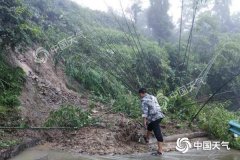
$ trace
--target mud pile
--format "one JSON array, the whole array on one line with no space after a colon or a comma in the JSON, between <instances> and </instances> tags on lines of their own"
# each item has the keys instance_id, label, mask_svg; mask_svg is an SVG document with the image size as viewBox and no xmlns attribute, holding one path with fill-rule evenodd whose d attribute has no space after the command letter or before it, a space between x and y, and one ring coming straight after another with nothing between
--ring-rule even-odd
<instances>
[{"instance_id":1,"label":"mud pile","mask_svg":"<svg viewBox=\"0 0 240 160\"><path fill-rule=\"evenodd\" d=\"M130 120L120 114L116 114L110 113L112 114L107 114L101 117L102 121L100 120L99 124L96 124L96 126L86 127L79 130L73 131L58 131L62 134L56 134L53 132L48 132L48 136L46 139L49 144L55 149L60 150L58 149L80 153L97 154L101 155L110 154L126 154L140 152L145 152L148 150L148 146L138 142L144 131L139 123Z\"/></svg>"},{"instance_id":2,"label":"mud pile","mask_svg":"<svg viewBox=\"0 0 240 160\"><path fill-rule=\"evenodd\" d=\"M16 53L12 53L12 57L13 64L20 67L25 71L26 75L26 81L22 91L20 99L21 103L22 116L25 120L25 123L31 126L36 127L41 126L47 118L50 111L58 109L61 105L68 104L79 106L85 108L88 104L88 94L84 91L82 95L71 90L67 88L66 84L68 84L68 79L64 72L64 67L60 65L55 66L53 61L50 57L46 63L39 64L34 61L33 53L36 51L30 49L24 54ZM80 87L75 86L76 89Z\"/></svg>"}]
</instances>

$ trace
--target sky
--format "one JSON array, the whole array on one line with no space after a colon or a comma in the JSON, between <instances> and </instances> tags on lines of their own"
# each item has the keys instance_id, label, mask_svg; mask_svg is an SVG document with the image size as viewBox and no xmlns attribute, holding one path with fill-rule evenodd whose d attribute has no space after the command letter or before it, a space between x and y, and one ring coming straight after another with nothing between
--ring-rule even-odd
<instances>
[{"instance_id":1,"label":"sky","mask_svg":"<svg viewBox=\"0 0 240 160\"><path fill-rule=\"evenodd\" d=\"M132 5L133 0L72 0L73 1L77 2L78 4L82 6L87 7L94 10L107 11L108 6L109 7L112 7L113 9L118 11L121 12L121 8L120 1L121 1L123 8L126 8ZM170 4L170 7L169 14L172 18L175 23L178 19L179 19L181 11L181 0L169 0ZM232 13L240 12L240 0L232 0L231 10L231 14ZM143 8L147 8L149 5L149 0L141 0L143 3Z\"/></svg>"}]
</instances>

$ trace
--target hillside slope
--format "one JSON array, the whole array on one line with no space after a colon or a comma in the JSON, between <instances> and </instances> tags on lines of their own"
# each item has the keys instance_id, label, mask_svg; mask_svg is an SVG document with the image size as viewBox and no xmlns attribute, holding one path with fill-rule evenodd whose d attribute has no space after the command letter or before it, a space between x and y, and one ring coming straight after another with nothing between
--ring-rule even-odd
<instances>
[{"instance_id":1,"label":"hillside slope","mask_svg":"<svg viewBox=\"0 0 240 160\"><path fill-rule=\"evenodd\" d=\"M89 94L84 90L81 94L67 88L68 80L62 68L58 66L56 69L51 58L45 63L41 64L35 63L33 55L35 51L29 48L26 53L22 54L18 53L12 53L12 64L16 65L22 68L27 76L25 82L20 98L21 102L21 106L20 107L23 120L21 123L25 123L30 127L39 127L43 126L51 111L59 109L60 105L70 104L84 109L85 110L91 110L91 116L98 118L98 122L94 126L86 127L76 130L61 130L57 129L43 130L32 130L30 129L20 130L4 138L10 138L25 139L31 137L40 138L46 147L50 149L71 151L77 153L83 153L104 155L107 154L124 154L148 152L153 150L155 144L145 145L143 138L144 133L144 129L138 120L131 119L120 113L115 113L107 106L97 102L90 106ZM200 131L196 127L192 128L178 128L176 123L164 124L163 134L167 136L178 133L190 133L194 131ZM169 151L174 150L173 145L166 144L165 151Z\"/></svg>"},{"instance_id":2,"label":"hillside slope","mask_svg":"<svg viewBox=\"0 0 240 160\"><path fill-rule=\"evenodd\" d=\"M33 126L42 126L48 116L50 111L58 109L61 105L68 104L84 107L88 106L88 97L87 92L85 95L81 96L77 93L71 90L66 87L67 79L63 69L60 67L54 67L53 61L50 58L47 63L41 64L35 63L33 55L35 51L31 49L26 52L27 53L21 54L13 54L18 55L13 58L16 64L24 70L27 76L20 98L21 102L21 108L23 116L27 124Z\"/></svg>"},{"instance_id":3,"label":"hillside slope","mask_svg":"<svg viewBox=\"0 0 240 160\"><path fill-rule=\"evenodd\" d=\"M238 67L232 64L239 64L240 57L238 53L239 49L238 43L240 36L233 37L229 34L214 34L219 42L214 42L213 53L206 55L204 51L193 46L188 55L187 65L181 54L187 54L188 48L185 53L180 53L180 48L185 49L185 43L178 47L178 41L162 43L145 35L137 28L136 24L124 15L117 15L111 9L106 13L83 8L68 0L15 0L11 1L0 1L0 36L0 118L1 126L8 127L17 127L24 130L0 130L0 149L14 145L24 138L35 137L40 138L54 149L64 149L76 152L85 152L93 154L119 154L148 151L152 150L151 146L139 144L143 139L144 129L141 123L141 112L137 90L141 87L147 87L150 94L157 95L159 102L163 102L161 98L169 98L167 104L162 107L167 116L162 122L164 136L180 133L199 131L200 126L217 137L225 141L230 141L231 145L239 146L228 132L228 120L239 119L237 114L227 111L228 103L222 103L221 99L216 99L216 103L208 104L193 122L191 129L188 125L194 115L199 112L201 98L208 98L209 94L214 93L234 73L230 71L237 71ZM206 84L195 99L191 92L195 87L198 76L204 70L214 54L220 54L220 58L216 60L209 75L205 77ZM40 47L48 51L46 63L36 62L35 54ZM235 88L240 83L239 78L224 88ZM77 127L76 130L54 129L50 127ZM196 36L208 36L203 27L203 33L196 31ZM184 89L188 84L191 89L190 93ZM32 130L28 127L40 127L39 130ZM37 58L41 58L46 55L42 53ZM222 117L213 117L213 113ZM189 35L184 33L183 39ZM201 23L196 25L201 28ZM206 48L201 42L201 47Z\"/></svg>"}]
</instances>

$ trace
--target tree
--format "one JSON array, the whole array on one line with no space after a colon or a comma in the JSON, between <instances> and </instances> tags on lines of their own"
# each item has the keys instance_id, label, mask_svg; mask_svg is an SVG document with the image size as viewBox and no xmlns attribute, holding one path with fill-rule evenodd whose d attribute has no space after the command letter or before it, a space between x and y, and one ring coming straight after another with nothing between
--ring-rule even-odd
<instances>
[{"instance_id":1,"label":"tree","mask_svg":"<svg viewBox=\"0 0 240 160\"><path fill-rule=\"evenodd\" d=\"M240 41L240 36L238 35L233 36L227 34L223 34L217 47L216 48L216 53L220 53L216 60L210 72L208 77L207 82L212 92L216 91L216 90L228 80L230 79L239 73L240 56L239 54L240 50L239 39ZM227 84L228 85L223 88L222 88L221 92L231 91L226 94L220 95L218 95L218 98L224 98L226 99L230 97L235 97L239 96L240 92L239 85L240 87L240 78L238 75L232 82ZM236 103L235 106L239 106L239 101L237 105Z\"/></svg>"},{"instance_id":2,"label":"tree","mask_svg":"<svg viewBox=\"0 0 240 160\"><path fill-rule=\"evenodd\" d=\"M231 27L232 21L231 23L230 8L231 0L215 0L214 6L213 9L215 13L218 17L222 27L223 32L224 31L229 31Z\"/></svg>"},{"instance_id":3,"label":"tree","mask_svg":"<svg viewBox=\"0 0 240 160\"><path fill-rule=\"evenodd\" d=\"M142 10L140 5L140 1L138 0L136 0L131 7L131 9L133 17L135 24L136 24L138 20L138 16L139 14Z\"/></svg>"},{"instance_id":4,"label":"tree","mask_svg":"<svg viewBox=\"0 0 240 160\"><path fill-rule=\"evenodd\" d=\"M231 30L233 32L240 32L240 13L235 13L237 14L232 15L231 19L232 17L232 26L233 26Z\"/></svg>"},{"instance_id":5,"label":"tree","mask_svg":"<svg viewBox=\"0 0 240 160\"><path fill-rule=\"evenodd\" d=\"M173 28L173 25L168 14L169 7L169 3L168 0L150 0L150 7L148 11L148 27L152 29L153 37L154 37L160 42L168 40L171 35L171 32Z\"/></svg>"},{"instance_id":6,"label":"tree","mask_svg":"<svg viewBox=\"0 0 240 160\"><path fill-rule=\"evenodd\" d=\"M217 19L217 18L215 15L211 15L211 11L207 11L202 13L198 16L198 20L196 22L193 36L192 43L192 47L193 53L197 53L198 58L197 58L199 63L205 63L207 64L215 52L215 50L214 52L216 46L219 42L219 38L218 35L220 31L219 22Z\"/></svg>"}]
</instances>

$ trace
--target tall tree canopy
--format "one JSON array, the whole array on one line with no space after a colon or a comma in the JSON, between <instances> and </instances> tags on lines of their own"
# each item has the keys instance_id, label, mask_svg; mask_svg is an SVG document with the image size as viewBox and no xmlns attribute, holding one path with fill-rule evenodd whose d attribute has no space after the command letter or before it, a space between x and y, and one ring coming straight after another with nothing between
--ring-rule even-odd
<instances>
[{"instance_id":1,"label":"tall tree canopy","mask_svg":"<svg viewBox=\"0 0 240 160\"><path fill-rule=\"evenodd\" d=\"M230 28L232 21L231 23L231 19L230 10L231 0L215 0L214 7L215 8L213 8L215 12L218 17L222 27L221 27L223 31L225 31L230 30L231 26Z\"/></svg>"},{"instance_id":2,"label":"tall tree canopy","mask_svg":"<svg viewBox=\"0 0 240 160\"><path fill-rule=\"evenodd\" d=\"M133 17L133 18L136 25L138 19L138 15L142 10L140 5L140 1L138 0L136 0L131 7L131 9Z\"/></svg>"},{"instance_id":3,"label":"tall tree canopy","mask_svg":"<svg viewBox=\"0 0 240 160\"><path fill-rule=\"evenodd\" d=\"M161 42L167 39L171 36L171 30L173 29L173 25L171 21L170 17L168 14L169 7L169 3L168 0L150 0L150 7L148 13L148 25L152 30L153 36L160 42Z\"/></svg>"}]
</instances>

